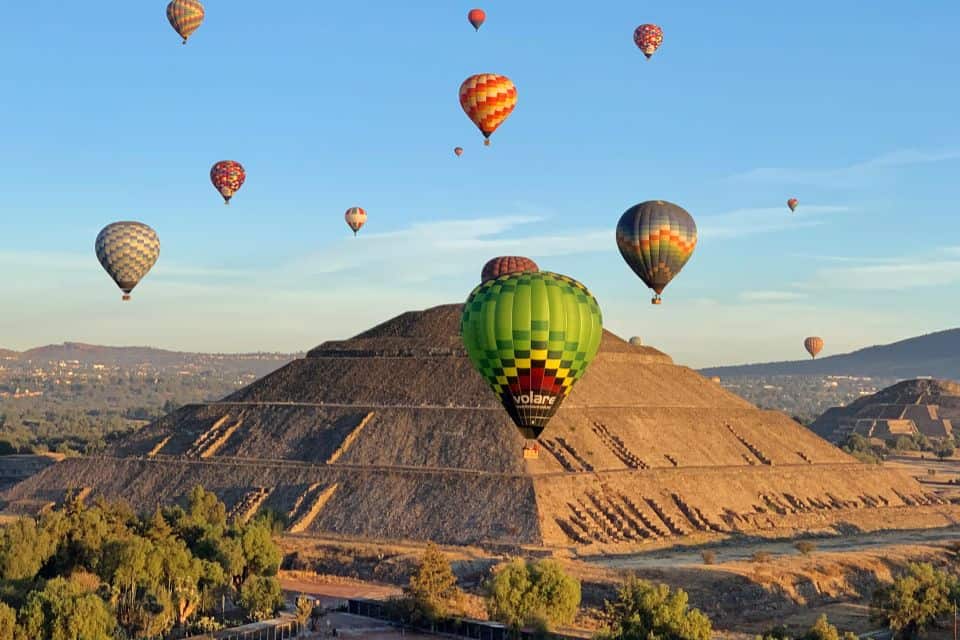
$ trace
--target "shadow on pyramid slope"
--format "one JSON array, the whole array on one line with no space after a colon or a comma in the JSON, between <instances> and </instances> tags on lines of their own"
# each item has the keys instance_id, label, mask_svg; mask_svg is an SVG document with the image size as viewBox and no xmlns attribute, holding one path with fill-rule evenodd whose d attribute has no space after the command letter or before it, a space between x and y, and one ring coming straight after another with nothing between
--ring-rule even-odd
<instances>
[{"instance_id":1,"label":"shadow on pyramid slope","mask_svg":"<svg viewBox=\"0 0 960 640\"><path fill-rule=\"evenodd\" d=\"M901 473L863 466L781 413L761 411L651 347L635 347L606 331L597 357L544 432L537 459L523 459L524 441L468 359L458 334L461 305L445 305L402 314L348 340L325 342L301 358L218 402L186 406L116 443L103 458L71 460L54 466L3 494L12 507L60 501L68 487L88 487L93 494L125 498L141 510L182 498L197 483L215 491L237 517L247 518L268 507L287 515L292 533L438 541L453 544L627 545L696 534L718 535L847 520L858 510L895 509L938 504L912 479Z\"/></svg>"}]
</instances>

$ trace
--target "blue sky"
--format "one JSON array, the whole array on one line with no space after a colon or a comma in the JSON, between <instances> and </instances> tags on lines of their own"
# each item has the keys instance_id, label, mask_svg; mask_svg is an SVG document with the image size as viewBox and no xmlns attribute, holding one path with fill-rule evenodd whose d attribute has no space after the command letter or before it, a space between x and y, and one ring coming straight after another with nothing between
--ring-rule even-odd
<instances>
[{"instance_id":1,"label":"blue sky","mask_svg":"<svg viewBox=\"0 0 960 640\"><path fill-rule=\"evenodd\" d=\"M960 325L960 233L955 194L960 159L955 34L960 12L957 2L684 2L483 2L489 20L476 34L465 19L471 3L287 0L281 9L250 0L207 0L207 21L184 47L165 19L165 2L103 0L97 3L16 3L4 11L11 29L0 43L5 66L0 153L0 269L0 346L19 349L66 340L212 351L297 350L351 335L398 312L465 299L489 256L517 253L585 282L599 299L608 328L625 336L638 335L691 367L802 357L802 337L817 333L826 339L825 355ZM699 247L658 308L615 250L614 227L625 208L648 199L668 199L690 210L701 230ZM161 258L127 304L94 258L93 240L104 224L121 219L139 219L159 231ZM507 74L518 86L519 105L488 147L458 106L457 90L464 77L483 72ZM208 167L221 158L242 161L249 179L227 208L208 182ZM632 44L632 28L645 21L662 25L666 42L649 63ZM365 206L370 222L356 239L342 222L344 209ZM789 196L801 199L793 217L784 206Z\"/></svg>"}]
</instances>

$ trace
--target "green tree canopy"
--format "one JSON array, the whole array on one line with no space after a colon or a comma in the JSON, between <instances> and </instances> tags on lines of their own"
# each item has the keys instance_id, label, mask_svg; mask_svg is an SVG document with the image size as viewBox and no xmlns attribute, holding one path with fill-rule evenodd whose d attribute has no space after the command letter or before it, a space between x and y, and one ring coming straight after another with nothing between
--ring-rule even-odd
<instances>
[{"instance_id":1,"label":"green tree canopy","mask_svg":"<svg viewBox=\"0 0 960 640\"><path fill-rule=\"evenodd\" d=\"M405 590L407 597L411 600L414 610L426 619L442 618L450 613L451 608L457 604L461 594L457 587L457 580L447 559L435 544L429 543L425 551L417 570L411 577L408 586Z\"/></svg>"},{"instance_id":2,"label":"green tree canopy","mask_svg":"<svg viewBox=\"0 0 960 640\"><path fill-rule=\"evenodd\" d=\"M915 638L938 616L950 610L951 604L950 596L955 587L955 580L942 571L937 570L930 563L911 563L906 573L895 580L893 584L878 588L874 594L872 607L874 618L886 624L901 637L909 639Z\"/></svg>"},{"instance_id":3,"label":"green tree canopy","mask_svg":"<svg viewBox=\"0 0 960 640\"><path fill-rule=\"evenodd\" d=\"M283 604L282 592L278 581L275 577L259 576L251 576L242 585L238 604L242 607L248 619L252 621L266 620L272 618Z\"/></svg>"},{"instance_id":4,"label":"green tree canopy","mask_svg":"<svg viewBox=\"0 0 960 640\"><path fill-rule=\"evenodd\" d=\"M579 582L565 573L559 563L549 560L526 562L518 560L501 567L487 584L487 609L491 618L503 622L516 629L530 625L540 628L552 628L571 623L576 615L581 599L581 588Z\"/></svg>"},{"instance_id":5,"label":"green tree canopy","mask_svg":"<svg viewBox=\"0 0 960 640\"><path fill-rule=\"evenodd\" d=\"M103 600L74 582L59 577L49 580L42 591L35 591L30 594L20 614L23 637L30 638L43 638L51 640L111 640L116 624L115 618Z\"/></svg>"},{"instance_id":6,"label":"green tree canopy","mask_svg":"<svg viewBox=\"0 0 960 640\"><path fill-rule=\"evenodd\" d=\"M671 592L668 586L661 584L656 586L635 578L629 578L620 590L617 601L606 603L604 616L607 628L598 635L599 640L710 640L712 627L709 618L697 609L690 609L686 592L680 589Z\"/></svg>"},{"instance_id":7,"label":"green tree canopy","mask_svg":"<svg viewBox=\"0 0 960 640\"><path fill-rule=\"evenodd\" d=\"M15 640L16 622L16 612L13 608L0 601L0 640Z\"/></svg>"}]
</instances>

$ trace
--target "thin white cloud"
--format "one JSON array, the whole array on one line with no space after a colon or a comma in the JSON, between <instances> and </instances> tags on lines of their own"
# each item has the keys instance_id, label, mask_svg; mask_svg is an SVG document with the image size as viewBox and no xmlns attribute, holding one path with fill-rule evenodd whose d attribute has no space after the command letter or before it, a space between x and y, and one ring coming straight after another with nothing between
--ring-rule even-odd
<instances>
[{"instance_id":1,"label":"thin white cloud","mask_svg":"<svg viewBox=\"0 0 960 640\"><path fill-rule=\"evenodd\" d=\"M806 299L807 295L799 292L785 291L747 291L740 294L739 298L746 302L768 303L791 302Z\"/></svg>"},{"instance_id":2,"label":"thin white cloud","mask_svg":"<svg viewBox=\"0 0 960 640\"><path fill-rule=\"evenodd\" d=\"M960 260L943 259L918 262L911 259L904 259L898 264L872 264L847 267L826 268L817 270L812 280L801 285L805 288L878 291L883 290L905 290L921 287L942 286L960 283Z\"/></svg>"},{"instance_id":3,"label":"thin white cloud","mask_svg":"<svg viewBox=\"0 0 960 640\"><path fill-rule=\"evenodd\" d=\"M700 238L713 239L735 238L764 233L769 233L818 226L826 223L825 216L836 214L852 213L853 209L843 206L821 205L811 205L804 208L803 215L786 213L786 208L774 207L742 209L716 215L708 215L698 218L698 230Z\"/></svg>"},{"instance_id":4,"label":"thin white cloud","mask_svg":"<svg viewBox=\"0 0 960 640\"><path fill-rule=\"evenodd\" d=\"M868 160L843 167L820 169L788 168L760 168L727 177L729 181L742 182L790 184L799 185L817 185L843 187L867 184L880 170L951 161L960 159L960 150L950 150L935 152L928 152L910 149L886 153Z\"/></svg>"}]
</instances>

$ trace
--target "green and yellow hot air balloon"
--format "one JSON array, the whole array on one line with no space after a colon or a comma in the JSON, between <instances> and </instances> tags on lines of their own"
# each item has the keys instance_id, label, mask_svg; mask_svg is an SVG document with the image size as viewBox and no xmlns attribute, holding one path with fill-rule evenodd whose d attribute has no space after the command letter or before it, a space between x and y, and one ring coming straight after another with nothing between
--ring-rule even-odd
<instances>
[{"instance_id":1,"label":"green and yellow hot air balloon","mask_svg":"<svg viewBox=\"0 0 960 640\"><path fill-rule=\"evenodd\" d=\"M497 396L523 435L529 439L537 438L597 354L602 336L602 315L597 301L583 284L567 276L549 272L507 273L484 282L474 289L466 301L461 321L461 334L470 359Z\"/></svg>"}]
</instances>

